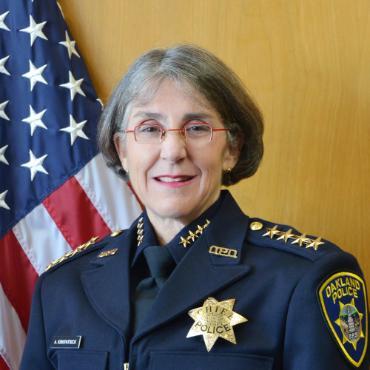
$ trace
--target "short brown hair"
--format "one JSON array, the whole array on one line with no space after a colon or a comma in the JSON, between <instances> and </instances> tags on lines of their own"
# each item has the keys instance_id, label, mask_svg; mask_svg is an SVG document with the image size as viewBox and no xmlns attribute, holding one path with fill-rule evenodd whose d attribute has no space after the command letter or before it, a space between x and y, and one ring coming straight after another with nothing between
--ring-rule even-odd
<instances>
[{"instance_id":1,"label":"short brown hair","mask_svg":"<svg viewBox=\"0 0 370 370\"><path fill-rule=\"evenodd\" d=\"M232 171L223 175L222 185L232 185L244 178L250 177L256 172L263 155L263 119L261 113L247 92L237 75L218 58L209 52L199 47L191 45L179 45L166 49L153 49L144 54L137 59L117 86L103 112L99 122L98 133L98 145L106 160L108 166L113 168L121 177L127 179L127 175L122 166L115 148L113 136L117 132L121 132L126 125L127 111L130 103L141 97L149 84L155 83L159 84L165 79L171 79L188 84L203 95L211 105L219 114L225 127L230 129L229 134L229 146L236 147L239 152L239 158Z\"/></svg>"}]
</instances>

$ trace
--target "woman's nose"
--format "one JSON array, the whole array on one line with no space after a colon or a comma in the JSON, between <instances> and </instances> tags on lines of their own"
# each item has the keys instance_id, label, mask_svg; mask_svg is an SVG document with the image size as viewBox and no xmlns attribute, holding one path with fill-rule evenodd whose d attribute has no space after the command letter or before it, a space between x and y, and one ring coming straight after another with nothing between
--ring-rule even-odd
<instances>
[{"instance_id":1,"label":"woman's nose","mask_svg":"<svg viewBox=\"0 0 370 370\"><path fill-rule=\"evenodd\" d=\"M187 154L186 141L184 136L180 130L173 131L169 129L165 134L161 143L161 158L173 162L177 162L186 157Z\"/></svg>"}]
</instances>

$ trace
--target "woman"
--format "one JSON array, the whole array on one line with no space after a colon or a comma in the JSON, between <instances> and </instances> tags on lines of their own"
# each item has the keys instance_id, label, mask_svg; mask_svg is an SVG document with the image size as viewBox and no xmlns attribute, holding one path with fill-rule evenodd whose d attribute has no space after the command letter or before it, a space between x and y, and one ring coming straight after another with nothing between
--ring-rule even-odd
<instances>
[{"instance_id":1,"label":"woman","mask_svg":"<svg viewBox=\"0 0 370 370\"><path fill-rule=\"evenodd\" d=\"M144 207L144 212L129 229L96 243L92 240L51 267L39 280L34 297L30 327L21 369L90 369L170 369L289 370L368 369L370 360L367 347L368 317L365 287L361 271L355 259L327 241L300 233L292 228L245 216L228 191L220 189L254 174L263 154L262 137L263 128L261 115L236 76L215 56L198 47L183 45L165 50L152 50L140 57L119 84L105 110L100 122L99 143L108 165L130 182Z\"/></svg>"}]
</instances>

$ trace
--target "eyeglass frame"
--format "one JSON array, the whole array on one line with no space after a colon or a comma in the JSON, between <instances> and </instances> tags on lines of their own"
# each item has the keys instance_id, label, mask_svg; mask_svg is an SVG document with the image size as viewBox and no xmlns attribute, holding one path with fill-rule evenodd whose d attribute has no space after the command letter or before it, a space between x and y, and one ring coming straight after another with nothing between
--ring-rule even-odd
<instances>
[{"instance_id":1,"label":"eyeglass frame","mask_svg":"<svg viewBox=\"0 0 370 370\"><path fill-rule=\"evenodd\" d=\"M188 143L185 127L187 123L186 123L180 128L164 128L162 125L158 124L154 124L152 125L158 127L161 131L160 140L157 144L162 144L166 137L168 131L169 132L180 132L185 140L186 143ZM211 132L208 143L207 144L211 142L213 138L213 132L224 131L230 131L230 129L228 128L215 128L210 125L207 123L203 123L203 125L206 125L211 131ZM125 133L133 133L134 135L135 142L139 143L140 144L147 144L149 143L144 143L137 140L136 136L136 132L137 128L144 124L146 122L140 122L140 123L136 125L133 129L126 129L122 131Z\"/></svg>"}]
</instances>

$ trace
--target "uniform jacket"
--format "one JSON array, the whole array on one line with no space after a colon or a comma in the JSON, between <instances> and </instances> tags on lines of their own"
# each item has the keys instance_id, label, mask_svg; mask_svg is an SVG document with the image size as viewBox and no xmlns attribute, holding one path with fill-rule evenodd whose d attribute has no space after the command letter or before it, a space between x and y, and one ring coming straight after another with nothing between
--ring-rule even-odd
<instances>
[{"instance_id":1,"label":"uniform jacket","mask_svg":"<svg viewBox=\"0 0 370 370\"><path fill-rule=\"evenodd\" d=\"M127 368L131 370L218 370L347 370L356 368L369 370L368 333L368 313L365 288L362 282L362 273L354 257L325 240L304 235L289 227L246 217L228 194L217 213L203 232L197 233L193 245L172 273L159 293L148 315L134 336L130 336L130 317L132 310L130 295L130 262L137 244L137 221L120 235L107 237L99 242L86 244L41 275L34 294L29 330L21 370L115 370ZM206 348L206 341L211 348Z\"/></svg>"}]
</instances>

